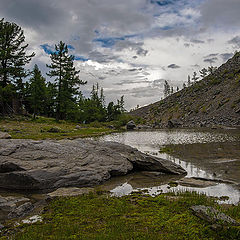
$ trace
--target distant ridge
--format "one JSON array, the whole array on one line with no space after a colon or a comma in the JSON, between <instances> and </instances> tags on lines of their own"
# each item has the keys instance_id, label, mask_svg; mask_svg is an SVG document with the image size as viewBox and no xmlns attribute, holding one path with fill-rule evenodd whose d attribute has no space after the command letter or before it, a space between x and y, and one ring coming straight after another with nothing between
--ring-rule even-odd
<instances>
[{"instance_id":1,"label":"distant ridge","mask_svg":"<svg viewBox=\"0 0 240 240\"><path fill-rule=\"evenodd\" d=\"M215 72L189 87L185 88L178 92L173 94L162 100L157 102L130 112L131 115L143 118L148 124L152 124L157 127L175 127L179 126L186 127L209 127L217 125L234 126L240 126L240 53L238 52L224 64L219 67Z\"/></svg>"}]
</instances>

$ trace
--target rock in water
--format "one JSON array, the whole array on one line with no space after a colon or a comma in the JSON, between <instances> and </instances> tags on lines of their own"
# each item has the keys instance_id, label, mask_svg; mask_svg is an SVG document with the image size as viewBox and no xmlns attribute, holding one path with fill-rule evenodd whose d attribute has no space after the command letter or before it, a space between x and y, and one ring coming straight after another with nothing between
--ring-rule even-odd
<instances>
[{"instance_id":1,"label":"rock in water","mask_svg":"<svg viewBox=\"0 0 240 240\"><path fill-rule=\"evenodd\" d=\"M235 226L239 226L240 224L240 223L239 223L230 217L218 211L212 207L201 205L195 205L197 206L193 206L190 208L196 216L210 223L211 224L230 225Z\"/></svg>"},{"instance_id":2,"label":"rock in water","mask_svg":"<svg viewBox=\"0 0 240 240\"><path fill-rule=\"evenodd\" d=\"M111 142L102 142L83 139L58 141L50 140L39 141L14 139L16 140L0 140L0 187L8 189L26 189L31 190L56 189L62 187L87 187L102 183L110 178L110 177L124 175L133 170L140 170L155 171L173 174L184 174L187 172L178 165L170 161L158 158L144 154L133 148L122 144Z\"/></svg>"}]
</instances>

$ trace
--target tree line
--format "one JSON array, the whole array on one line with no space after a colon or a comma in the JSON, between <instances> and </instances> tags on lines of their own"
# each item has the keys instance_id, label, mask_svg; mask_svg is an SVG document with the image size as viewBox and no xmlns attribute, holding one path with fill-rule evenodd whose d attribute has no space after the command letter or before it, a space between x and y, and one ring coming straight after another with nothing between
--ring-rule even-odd
<instances>
[{"instance_id":1,"label":"tree line","mask_svg":"<svg viewBox=\"0 0 240 240\"><path fill-rule=\"evenodd\" d=\"M28 44L25 44L25 38L23 30L17 24L5 21L1 18L0 23L0 114L4 115L9 114L32 114L34 118L39 115L56 118L58 120L70 120L88 123L94 121L110 121L115 120L125 111L124 106L124 102L123 95L117 103L111 102L106 106L103 88L100 88L98 84L94 85L89 98L84 97L79 87L88 83L80 79L79 72L74 65L74 56L70 54L67 44L61 41L55 45L55 50L50 55L51 63L46 65L49 69L48 75L54 81L47 81L43 76L39 68L36 64L31 71L24 68L31 60L35 55L34 53L26 54L27 50Z\"/></svg>"},{"instance_id":2,"label":"tree line","mask_svg":"<svg viewBox=\"0 0 240 240\"><path fill-rule=\"evenodd\" d=\"M211 67L206 68L202 68L200 71L199 69L200 77L197 75L197 72L193 72L193 76L191 77L189 74L188 77L187 82L184 82L182 88L190 87L192 85L196 83L199 79L203 79L204 78L210 74L212 74L216 71L217 67L209 66ZM164 92L164 98L165 98L170 95L171 95L175 92L177 92L181 89L177 86L175 90L174 87L170 85L168 81L166 79L164 82L163 94Z\"/></svg>"}]
</instances>

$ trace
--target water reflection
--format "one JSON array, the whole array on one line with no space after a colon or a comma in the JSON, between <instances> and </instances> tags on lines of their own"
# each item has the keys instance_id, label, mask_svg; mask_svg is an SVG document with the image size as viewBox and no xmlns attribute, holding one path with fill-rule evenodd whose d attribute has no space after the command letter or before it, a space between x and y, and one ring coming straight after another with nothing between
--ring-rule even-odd
<instances>
[{"instance_id":1,"label":"water reflection","mask_svg":"<svg viewBox=\"0 0 240 240\"><path fill-rule=\"evenodd\" d=\"M218 200L219 203L233 204L237 204L238 203L240 199L239 194L239 190L236 189L232 186L228 184L218 184L215 186L205 187L207 188L186 187L179 185L176 187L169 188L169 184L164 184L164 185L146 188L135 188L135 189L127 182L111 190L112 195L115 196L121 197L122 196L131 194L133 192L139 191L143 191L147 194L154 196L158 195L162 193L173 192L181 192L188 191L193 192L193 191L201 194L205 194L208 196L213 196L219 198L223 196L227 196L230 198L229 199L222 201L224 200Z\"/></svg>"},{"instance_id":2,"label":"water reflection","mask_svg":"<svg viewBox=\"0 0 240 240\"><path fill-rule=\"evenodd\" d=\"M216 143L233 142L239 140L239 135L231 132L196 131L196 130L183 129L181 130L168 130L128 132L120 133L104 136L99 139L101 141L113 141L132 146L145 153L167 159L181 165L188 173L186 177L187 178L195 177L207 179L215 179L216 175L214 171L194 164L190 161L185 161L183 160L165 153L159 153L159 150L162 146L170 144L198 144L209 143ZM240 198L240 191L233 185L222 183L217 183L213 186L203 187L199 188L195 187L188 187L179 185L170 189L168 183L173 180L178 180L177 177L161 176L147 176L145 174L141 174L130 175L130 179L118 178L115 181L113 185L111 181L106 184L108 189L111 190L112 194L118 196L122 196L138 190L143 190L147 192L151 195L155 195L163 192L164 193L171 191L194 191L205 194L209 196L219 197L224 196L229 196L228 200L224 201L224 203L231 203L235 204L239 202Z\"/></svg>"}]
</instances>

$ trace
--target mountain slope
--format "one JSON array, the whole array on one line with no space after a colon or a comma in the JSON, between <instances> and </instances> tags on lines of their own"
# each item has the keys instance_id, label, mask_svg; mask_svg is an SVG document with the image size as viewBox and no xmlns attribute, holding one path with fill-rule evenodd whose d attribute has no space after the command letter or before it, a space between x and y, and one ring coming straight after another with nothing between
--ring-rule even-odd
<instances>
[{"instance_id":1,"label":"mountain slope","mask_svg":"<svg viewBox=\"0 0 240 240\"><path fill-rule=\"evenodd\" d=\"M173 126L211 126L218 125L235 126L240 125L240 53L237 53L224 64L217 69L214 73L209 75L202 80L160 101L150 105L143 107L131 112L130 114L138 117L142 117L148 123L156 125L160 127Z\"/></svg>"}]
</instances>

